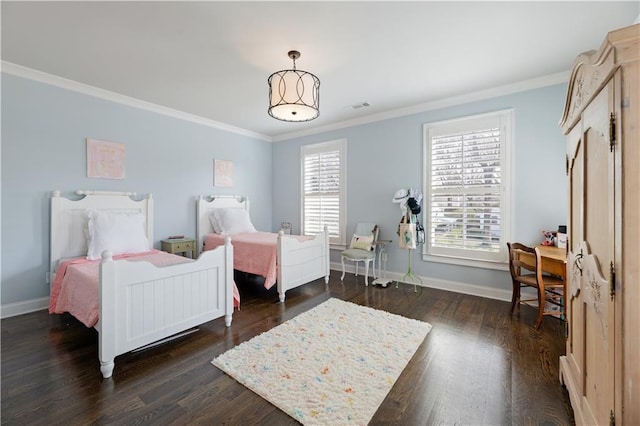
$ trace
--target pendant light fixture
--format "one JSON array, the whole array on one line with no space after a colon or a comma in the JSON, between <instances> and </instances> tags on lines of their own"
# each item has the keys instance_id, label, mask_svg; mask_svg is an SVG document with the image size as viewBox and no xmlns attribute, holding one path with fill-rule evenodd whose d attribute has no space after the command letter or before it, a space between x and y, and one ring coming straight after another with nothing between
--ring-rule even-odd
<instances>
[{"instance_id":1,"label":"pendant light fixture","mask_svg":"<svg viewBox=\"0 0 640 426\"><path fill-rule=\"evenodd\" d=\"M278 71L270 75L268 79L269 91L269 106L268 111L269 115L279 120L293 122L301 122L313 120L319 116L319 90L320 82L317 76L308 72L296 69L295 61L301 56L300 52L293 50L288 52L288 56L293 60L293 69L284 70Z\"/></svg>"}]
</instances>

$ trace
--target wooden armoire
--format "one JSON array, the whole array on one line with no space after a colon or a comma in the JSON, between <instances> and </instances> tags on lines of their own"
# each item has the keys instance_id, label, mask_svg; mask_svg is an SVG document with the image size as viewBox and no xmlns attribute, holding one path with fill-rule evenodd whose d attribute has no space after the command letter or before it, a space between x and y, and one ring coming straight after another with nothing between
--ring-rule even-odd
<instances>
[{"instance_id":1,"label":"wooden armoire","mask_svg":"<svg viewBox=\"0 0 640 426\"><path fill-rule=\"evenodd\" d=\"M567 269L568 289L565 299L568 329L566 355L560 358L560 380L567 387L577 424L600 425L640 425L640 121L640 23L608 33L599 50L586 52L578 56L571 71L566 102L560 125L567 138L567 173L569 180L568 245Z\"/></svg>"}]
</instances>

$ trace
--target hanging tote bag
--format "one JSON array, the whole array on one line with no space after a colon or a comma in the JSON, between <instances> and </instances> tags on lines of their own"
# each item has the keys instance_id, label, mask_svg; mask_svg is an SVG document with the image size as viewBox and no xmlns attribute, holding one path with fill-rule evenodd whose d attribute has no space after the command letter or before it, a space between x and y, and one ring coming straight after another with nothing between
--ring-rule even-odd
<instances>
[{"instance_id":1,"label":"hanging tote bag","mask_svg":"<svg viewBox=\"0 0 640 426\"><path fill-rule=\"evenodd\" d=\"M403 219L399 225L399 244L400 248L405 249L416 249L417 245L416 232L416 224L411 222L411 214L408 214L408 218L403 217Z\"/></svg>"}]
</instances>

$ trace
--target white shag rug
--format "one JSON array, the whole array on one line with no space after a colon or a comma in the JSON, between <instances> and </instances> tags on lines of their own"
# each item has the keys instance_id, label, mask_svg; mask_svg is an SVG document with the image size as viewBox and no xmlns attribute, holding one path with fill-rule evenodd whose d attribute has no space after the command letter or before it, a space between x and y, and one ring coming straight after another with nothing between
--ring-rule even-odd
<instances>
[{"instance_id":1,"label":"white shag rug","mask_svg":"<svg viewBox=\"0 0 640 426\"><path fill-rule=\"evenodd\" d=\"M325 424L333 425L356 424L364 425L369 422L403 370L431 329L428 323L332 298L321 304L250 340L239 345L214 359L211 363L297 420L306 425Z\"/></svg>"}]
</instances>

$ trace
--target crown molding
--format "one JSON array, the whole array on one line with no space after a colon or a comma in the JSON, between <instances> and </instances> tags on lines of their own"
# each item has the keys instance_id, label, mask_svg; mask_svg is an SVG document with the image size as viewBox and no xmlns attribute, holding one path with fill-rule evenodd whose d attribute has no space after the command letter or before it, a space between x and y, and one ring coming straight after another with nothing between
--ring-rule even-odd
<instances>
[{"instance_id":1,"label":"crown molding","mask_svg":"<svg viewBox=\"0 0 640 426\"><path fill-rule=\"evenodd\" d=\"M71 80L8 62L1 61L1 71L5 73L51 85L133 107L233 133L269 142L277 142L380 121L448 107L539 88L567 82L569 75L569 71L554 74L466 94L423 103L408 107L388 111L305 130L278 135L273 137L212 120L199 116L176 110Z\"/></svg>"},{"instance_id":2,"label":"crown molding","mask_svg":"<svg viewBox=\"0 0 640 426\"><path fill-rule=\"evenodd\" d=\"M566 71L558 73L501 86L488 89L419 104L412 106L388 111L311 129L279 135L272 138L273 143L311 135L370 123L414 114L453 106L530 90L567 82L570 72Z\"/></svg>"},{"instance_id":3,"label":"crown molding","mask_svg":"<svg viewBox=\"0 0 640 426\"><path fill-rule=\"evenodd\" d=\"M266 135L233 126L205 118L192 114L169 108L92 86L61 77L46 73L5 61L1 61L1 72L32 80L106 100L190 122L225 131L266 141L271 142L272 138Z\"/></svg>"}]
</instances>

